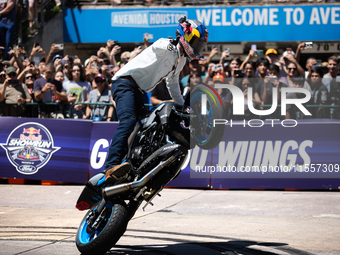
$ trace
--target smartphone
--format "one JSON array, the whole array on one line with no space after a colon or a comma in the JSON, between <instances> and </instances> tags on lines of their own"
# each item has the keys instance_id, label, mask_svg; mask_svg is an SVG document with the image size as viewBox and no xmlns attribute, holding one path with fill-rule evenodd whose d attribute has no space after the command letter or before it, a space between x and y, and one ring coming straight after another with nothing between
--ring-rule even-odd
<instances>
[{"instance_id":1,"label":"smartphone","mask_svg":"<svg viewBox=\"0 0 340 255\"><path fill-rule=\"evenodd\" d=\"M144 33L144 38L147 39L152 40L154 38L153 34Z\"/></svg>"},{"instance_id":2,"label":"smartphone","mask_svg":"<svg viewBox=\"0 0 340 255\"><path fill-rule=\"evenodd\" d=\"M307 49L312 48L313 48L313 42L307 42L306 41L305 46Z\"/></svg>"},{"instance_id":3,"label":"smartphone","mask_svg":"<svg viewBox=\"0 0 340 255\"><path fill-rule=\"evenodd\" d=\"M59 50L63 50L64 48L64 44L55 44L56 48L57 46Z\"/></svg>"},{"instance_id":4,"label":"smartphone","mask_svg":"<svg viewBox=\"0 0 340 255\"><path fill-rule=\"evenodd\" d=\"M37 42L36 44L35 42L35 47L37 47L41 45Z\"/></svg>"},{"instance_id":5,"label":"smartphone","mask_svg":"<svg viewBox=\"0 0 340 255\"><path fill-rule=\"evenodd\" d=\"M243 76L244 76L244 70L235 70L234 73L235 75L239 75L240 77Z\"/></svg>"},{"instance_id":6,"label":"smartphone","mask_svg":"<svg viewBox=\"0 0 340 255\"><path fill-rule=\"evenodd\" d=\"M218 49L218 46L216 45L213 46L214 49Z\"/></svg>"},{"instance_id":7,"label":"smartphone","mask_svg":"<svg viewBox=\"0 0 340 255\"><path fill-rule=\"evenodd\" d=\"M255 50L254 53L254 55L258 56L262 56L263 54L263 50Z\"/></svg>"},{"instance_id":8,"label":"smartphone","mask_svg":"<svg viewBox=\"0 0 340 255\"><path fill-rule=\"evenodd\" d=\"M251 50L257 50L257 45L256 44L252 44L251 46Z\"/></svg>"},{"instance_id":9,"label":"smartphone","mask_svg":"<svg viewBox=\"0 0 340 255\"><path fill-rule=\"evenodd\" d=\"M10 79L8 82L8 84L18 84L19 82L19 80L17 79Z\"/></svg>"},{"instance_id":10,"label":"smartphone","mask_svg":"<svg viewBox=\"0 0 340 255\"><path fill-rule=\"evenodd\" d=\"M277 76L268 76L268 78L271 82L275 82L277 80Z\"/></svg>"},{"instance_id":11,"label":"smartphone","mask_svg":"<svg viewBox=\"0 0 340 255\"><path fill-rule=\"evenodd\" d=\"M107 68L108 66L108 71L112 71L114 67L113 65L108 65Z\"/></svg>"},{"instance_id":12,"label":"smartphone","mask_svg":"<svg viewBox=\"0 0 340 255\"><path fill-rule=\"evenodd\" d=\"M97 69L98 67L97 63L96 62L92 62L90 66L92 68L93 68Z\"/></svg>"},{"instance_id":13,"label":"smartphone","mask_svg":"<svg viewBox=\"0 0 340 255\"><path fill-rule=\"evenodd\" d=\"M228 48L224 51L227 53L230 53L230 48Z\"/></svg>"},{"instance_id":14,"label":"smartphone","mask_svg":"<svg viewBox=\"0 0 340 255\"><path fill-rule=\"evenodd\" d=\"M114 45L120 46L120 43L116 40L114 40Z\"/></svg>"},{"instance_id":15,"label":"smartphone","mask_svg":"<svg viewBox=\"0 0 340 255\"><path fill-rule=\"evenodd\" d=\"M286 51L291 52L292 52L292 48L286 48Z\"/></svg>"},{"instance_id":16,"label":"smartphone","mask_svg":"<svg viewBox=\"0 0 340 255\"><path fill-rule=\"evenodd\" d=\"M62 65L66 65L67 64L67 60L63 59L61 61Z\"/></svg>"}]
</instances>

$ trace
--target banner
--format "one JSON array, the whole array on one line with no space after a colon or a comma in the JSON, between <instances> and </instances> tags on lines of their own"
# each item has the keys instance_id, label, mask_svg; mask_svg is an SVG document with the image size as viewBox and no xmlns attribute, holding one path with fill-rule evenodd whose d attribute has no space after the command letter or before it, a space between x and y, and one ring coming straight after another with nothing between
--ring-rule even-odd
<instances>
[{"instance_id":1,"label":"banner","mask_svg":"<svg viewBox=\"0 0 340 255\"><path fill-rule=\"evenodd\" d=\"M289 125L283 121L266 121L261 125L245 120L227 124L225 128L224 137L217 147L210 151L206 151L196 147L190 151L188 159L183 166L181 175L176 179L170 182L167 186L178 187L189 187L231 189L337 189L340 185L340 137L338 133L340 126L340 120L318 119L299 120L295 126ZM67 182L84 183L89 178L103 170L111 139L117 127L117 123L99 122L93 122L89 120L66 120L0 117L0 177L13 177L25 179L61 181Z\"/></svg>"},{"instance_id":2,"label":"banner","mask_svg":"<svg viewBox=\"0 0 340 255\"><path fill-rule=\"evenodd\" d=\"M100 9L67 9L63 10L64 20L64 42L77 43L102 43L110 39L126 43L138 42L143 43L143 33L153 34L153 42L160 38L174 37L180 16L185 16L190 19L196 19L202 22L209 30L209 42L235 42L248 41L253 42L274 41L338 41L340 37L340 5L293 5L291 6L270 6L224 7L220 6L212 7L157 8L131 9L110 8Z\"/></svg>"},{"instance_id":3,"label":"banner","mask_svg":"<svg viewBox=\"0 0 340 255\"><path fill-rule=\"evenodd\" d=\"M72 120L38 119L28 118L6 117L0 117L0 177L6 177L39 180L48 180L70 182L83 183L87 181L88 177L89 162L88 158L92 121Z\"/></svg>"}]
</instances>

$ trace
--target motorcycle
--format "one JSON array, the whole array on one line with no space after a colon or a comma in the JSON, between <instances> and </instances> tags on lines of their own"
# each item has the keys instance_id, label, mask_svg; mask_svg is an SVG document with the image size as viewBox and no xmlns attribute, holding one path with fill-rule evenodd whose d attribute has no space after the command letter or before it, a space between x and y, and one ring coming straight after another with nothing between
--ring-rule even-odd
<instances>
[{"instance_id":1,"label":"motorcycle","mask_svg":"<svg viewBox=\"0 0 340 255\"><path fill-rule=\"evenodd\" d=\"M105 183L105 173L100 173L92 177L86 184L76 204L76 208L80 210L88 210L79 227L76 236L76 245L79 251L85 255L104 254L114 246L127 229L128 222L132 218L142 202L146 202L144 209L148 204L152 205L153 198L159 194L166 184L180 175L181 169L188 156L188 151L196 146L207 150L216 147L222 138L224 131L224 125L214 125L214 119L221 119L223 112L222 102L215 90L210 86L201 84L195 87L186 98L184 107L170 102L161 104L151 111L145 114L138 122L129 138L129 149L124 162L129 161L132 167L124 182L114 185ZM206 112L202 115L202 102L205 108ZM207 98L204 103L201 98Z\"/></svg>"}]
</instances>

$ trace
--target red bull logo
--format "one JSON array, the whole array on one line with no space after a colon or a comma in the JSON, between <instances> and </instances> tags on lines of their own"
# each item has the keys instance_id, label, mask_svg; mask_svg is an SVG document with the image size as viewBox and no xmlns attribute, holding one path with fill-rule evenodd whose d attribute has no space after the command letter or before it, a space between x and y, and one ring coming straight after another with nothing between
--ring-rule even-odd
<instances>
[{"instance_id":1,"label":"red bull logo","mask_svg":"<svg viewBox=\"0 0 340 255\"><path fill-rule=\"evenodd\" d=\"M32 122L28 122L20 125L13 129L13 130L9 135L6 143L0 145L0 146L6 150L7 157L11 163L16 169L19 173L31 175L37 173L39 169L43 167L49 161L53 154L61 148L59 147L55 147L53 138L50 132L46 127L39 123Z\"/></svg>"},{"instance_id":2,"label":"red bull logo","mask_svg":"<svg viewBox=\"0 0 340 255\"><path fill-rule=\"evenodd\" d=\"M27 129L24 128L23 130L23 134L38 135L40 135L40 129L36 129L33 127L31 127Z\"/></svg>"}]
</instances>

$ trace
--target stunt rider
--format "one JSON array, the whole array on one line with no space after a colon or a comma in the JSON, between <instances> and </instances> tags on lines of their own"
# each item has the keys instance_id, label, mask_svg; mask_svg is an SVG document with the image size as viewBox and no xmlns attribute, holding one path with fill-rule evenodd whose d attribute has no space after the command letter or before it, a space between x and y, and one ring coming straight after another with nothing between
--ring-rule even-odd
<instances>
[{"instance_id":1,"label":"stunt rider","mask_svg":"<svg viewBox=\"0 0 340 255\"><path fill-rule=\"evenodd\" d=\"M184 100L181 94L179 82L179 75L186 62L186 56L190 60L199 56L208 42L208 32L205 26L200 22L196 20L192 20L182 17L179 22L176 33L178 38L175 40L161 38L155 42L118 71L112 79L112 97L116 104L116 110L119 123L118 127L113 136L106 161L104 171L108 182L120 183L126 178L131 166L129 162L121 163L123 158L128 153L128 138L132 132L139 116L139 112L144 104L144 98L143 93L152 90L166 77L166 86L174 102L180 105L184 105Z\"/></svg>"}]
</instances>

